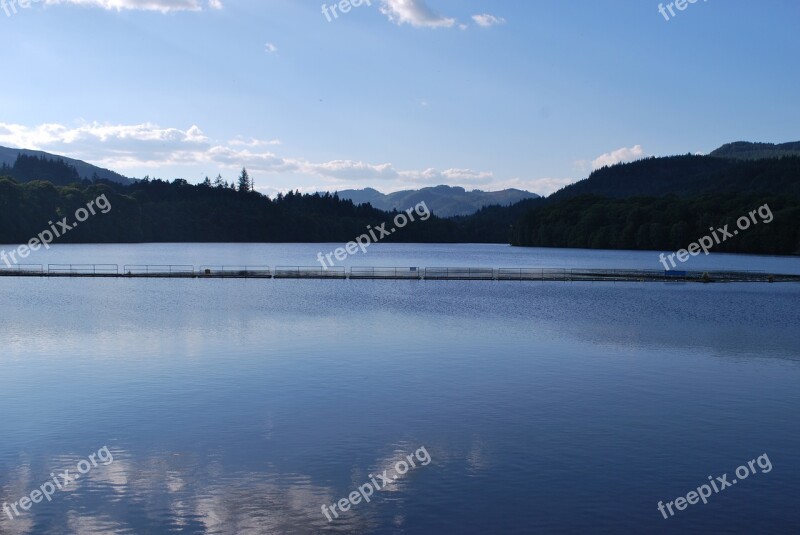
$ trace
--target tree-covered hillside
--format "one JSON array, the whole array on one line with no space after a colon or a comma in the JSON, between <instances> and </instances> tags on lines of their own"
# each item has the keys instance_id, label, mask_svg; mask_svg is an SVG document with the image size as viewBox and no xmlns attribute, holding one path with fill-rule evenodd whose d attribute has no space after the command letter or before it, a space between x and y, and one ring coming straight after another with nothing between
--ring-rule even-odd
<instances>
[{"instance_id":1,"label":"tree-covered hillside","mask_svg":"<svg viewBox=\"0 0 800 535\"><path fill-rule=\"evenodd\" d=\"M749 160L775 158L786 156L800 156L800 142L793 142L780 144L764 143L740 142L734 142L722 146L709 154L712 156L731 159L738 159Z\"/></svg>"},{"instance_id":2,"label":"tree-covered hillside","mask_svg":"<svg viewBox=\"0 0 800 535\"><path fill-rule=\"evenodd\" d=\"M665 158L654 158L600 169L585 180L563 189L530 210L513 227L512 244L522 246L674 250L683 248L709 232L709 228L735 222L738 218L767 203L775 213L775 220L768 225L759 225L716 247L715 251L780 254L800 254L800 157L740 161L704 156L678 156Z\"/></svg>"},{"instance_id":3,"label":"tree-covered hillside","mask_svg":"<svg viewBox=\"0 0 800 535\"><path fill-rule=\"evenodd\" d=\"M779 192L800 197L800 157L789 157L751 161L730 160L706 156L687 155L646 159L603 168L595 171L586 179L566 187L547 198L548 204L584 195L597 195L612 198L673 195L688 197L709 194L760 192Z\"/></svg>"}]
</instances>

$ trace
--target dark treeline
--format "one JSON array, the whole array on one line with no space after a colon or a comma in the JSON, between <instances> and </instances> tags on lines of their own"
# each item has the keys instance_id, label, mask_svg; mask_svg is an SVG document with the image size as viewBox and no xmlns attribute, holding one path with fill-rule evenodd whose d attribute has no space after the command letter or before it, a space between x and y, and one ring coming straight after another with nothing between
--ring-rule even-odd
<instances>
[{"instance_id":1,"label":"dark treeline","mask_svg":"<svg viewBox=\"0 0 800 535\"><path fill-rule=\"evenodd\" d=\"M582 196L530 211L514 229L511 240L514 245L600 249L659 250L675 251L686 248L691 243L725 225L732 232L737 229L736 221L766 203L774 218L769 224L756 214L757 224L715 247L713 252L741 252L763 254L794 254L800 252L800 202L782 196L746 195L725 194L686 199L675 196L620 199L612 199L596 196Z\"/></svg>"},{"instance_id":2,"label":"dark treeline","mask_svg":"<svg viewBox=\"0 0 800 535\"><path fill-rule=\"evenodd\" d=\"M330 194L302 194L293 192L271 199L256 192L204 185L193 186L181 180L170 182L149 179L126 187L117 187L118 193L130 197L139 209L139 227L141 234L135 237L136 241L159 242L347 242L366 232L368 225L377 226L394 216L366 205L359 206ZM432 217L426 222L419 221L409 225L385 241L452 241L457 234L454 224Z\"/></svg>"},{"instance_id":3,"label":"dark treeline","mask_svg":"<svg viewBox=\"0 0 800 535\"><path fill-rule=\"evenodd\" d=\"M256 192L208 183L193 186L180 179L171 182L146 179L131 185L122 185L106 181L59 186L43 181L19 183L8 176L0 179L0 243L24 243L63 217L73 220L75 211L101 195L105 195L112 207L110 213L93 215L88 221L59 239L59 243L215 242L347 242L367 232L367 226L376 227L385 222L387 231L392 228L395 214L375 209L368 205L357 205L329 194L301 194L293 192L271 199ZM507 242L508 228L503 229L500 237L493 226L473 226L470 221L443 220L433 215L425 222L415 213L415 221L381 242L449 243L462 241L485 242Z\"/></svg>"}]
</instances>

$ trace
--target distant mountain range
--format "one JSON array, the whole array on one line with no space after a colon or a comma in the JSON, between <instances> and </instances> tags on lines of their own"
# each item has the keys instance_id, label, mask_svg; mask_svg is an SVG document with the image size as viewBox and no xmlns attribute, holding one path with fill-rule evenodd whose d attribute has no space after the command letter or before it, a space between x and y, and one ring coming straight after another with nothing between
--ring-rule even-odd
<instances>
[{"instance_id":1,"label":"distant mountain range","mask_svg":"<svg viewBox=\"0 0 800 535\"><path fill-rule=\"evenodd\" d=\"M132 184L133 180L120 174L110 170L92 165L83 161L69 158L41 151L22 149L17 149L0 146L0 167L4 164L12 168L19 155L23 155L62 161L71 166L74 167L81 179L91 180L95 177L123 184Z\"/></svg>"},{"instance_id":2,"label":"distant mountain range","mask_svg":"<svg viewBox=\"0 0 800 535\"><path fill-rule=\"evenodd\" d=\"M510 189L494 192L487 192L479 190L467 191L463 188L442 185L418 190L406 190L388 194L384 194L372 188L357 190L346 190L338 192L339 197L346 200L351 200L357 204L370 204L375 208L386 211L398 210L403 211L424 201L430 210L440 217L467 216L475 213L485 207L494 205L507 206L518 203L523 200L539 198L538 194L516 189Z\"/></svg>"}]
</instances>

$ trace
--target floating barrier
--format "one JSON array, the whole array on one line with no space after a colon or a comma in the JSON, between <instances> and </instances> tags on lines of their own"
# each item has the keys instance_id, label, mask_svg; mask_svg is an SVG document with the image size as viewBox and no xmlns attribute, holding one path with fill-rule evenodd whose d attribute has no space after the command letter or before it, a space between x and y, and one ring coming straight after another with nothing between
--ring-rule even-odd
<instances>
[{"instance_id":1,"label":"floating barrier","mask_svg":"<svg viewBox=\"0 0 800 535\"><path fill-rule=\"evenodd\" d=\"M435 267L428 268L408 267L332 267L327 269L320 267L280 266L273 269L269 266L201 266L197 269L191 265L123 265L121 269L118 264L27 264L29 265L0 266L0 277L92 277L147 278L314 279L363 280L496 281L531 281L658 282L800 282L800 275L782 274L772 274L759 271L714 271L702 272L680 271L594 269L515 268L501 268Z\"/></svg>"}]
</instances>

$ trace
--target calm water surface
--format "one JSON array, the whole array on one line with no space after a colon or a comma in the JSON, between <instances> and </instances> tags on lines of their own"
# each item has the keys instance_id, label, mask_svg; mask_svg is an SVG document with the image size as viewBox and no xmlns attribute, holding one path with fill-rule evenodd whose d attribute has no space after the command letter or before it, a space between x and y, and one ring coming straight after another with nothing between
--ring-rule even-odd
<instances>
[{"instance_id":1,"label":"calm water surface","mask_svg":"<svg viewBox=\"0 0 800 535\"><path fill-rule=\"evenodd\" d=\"M114 457L15 519L0 515L0 533L247 533L792 533L800 523L800 387L800 285L704 285L656 284L368 281L0 279L0 340L0 501L13 503L106 445ZM638 267L657 269L657 254L515 249L497 246L386 246L350 261L362 265L589 267ZM286 265L313 265L313 257L329 245L58 246L32 262L75 262ZM774 469L750 477L665 521L656 508L659 501L671 501L728 472L766 452ZM330 523L321 511L424 446L432 462L412 470ZM754 269L798 273L798 259L712 255L689 269Z\"/></svg>"}]
</instances>

